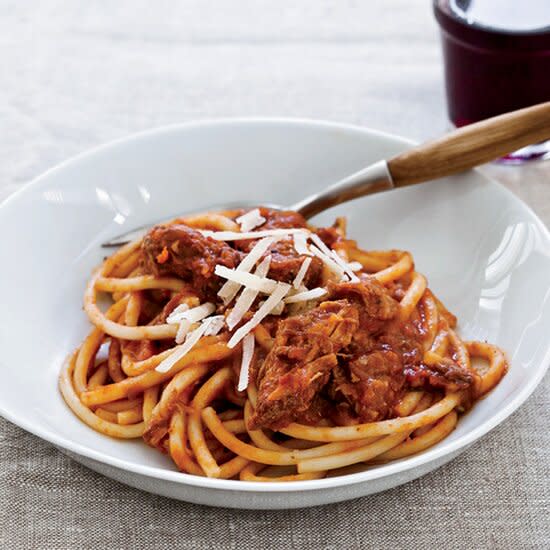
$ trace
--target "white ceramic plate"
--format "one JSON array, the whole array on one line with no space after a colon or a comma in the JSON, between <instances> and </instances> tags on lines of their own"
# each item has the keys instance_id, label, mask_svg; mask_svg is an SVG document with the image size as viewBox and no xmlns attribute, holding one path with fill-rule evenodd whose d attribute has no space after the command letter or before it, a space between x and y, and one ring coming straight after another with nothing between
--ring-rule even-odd
<instances>
[{"instance_id":1,"label":"white ceramic plate","mask_svg":"<svg viewBox=\"0 0 550 550\"><path fill-rule=\"evenodd\" d=\"M56 445L87 466L117 480L148 491L196 503L243 508L285 508L318 505L374 493L417 478L451 459L513 412L527 399L545 372L550 358L550 235L544 226L518 198L475 172L411 188L362 199L331 210L313 221L327 224L342 213L349 218L349 232L366 248L403 248L413 252L418 270L427 275L431 287L459 318L463 337L487 339L506 349L513 367L497 388L461 419L457 428L447 439L420 455L347 476L303 482L271 484L199 478L177 472L170 460L140 441L118 441L96 433L72 415L57 391L57 375L64 357L79 343L90 327L81 307L83 288L91 270L105 255L98 243L128 229L182 212L230 202L289 204L380 158L388 158L411 144L405 140L359 128L317 122L290 120L230 120L171 127L153 131L107 145L52 169L3 203L0 209L1 258L0 413L14 423Z\"/></svg>"}]
</instances>

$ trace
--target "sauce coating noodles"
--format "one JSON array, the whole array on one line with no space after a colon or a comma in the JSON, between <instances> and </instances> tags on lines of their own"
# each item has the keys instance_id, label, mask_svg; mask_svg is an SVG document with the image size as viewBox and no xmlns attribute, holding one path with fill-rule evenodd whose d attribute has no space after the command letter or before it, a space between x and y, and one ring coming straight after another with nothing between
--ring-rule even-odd
<instances>
[{"instance_id":1,"label":"sauce coating noodles","mask_svg":"<svg viewBox=\"0 0 550 550\"><path fill-rule=\"evenodd\" d=\"M86 425L108 436L125 439L139 438L171 457L178 469L192 475L262 482L305 480L342 474L352 465L396 460L424 451L451 434L463 412L498 384L509 367L503 351L490 343L462 341L455 331L456 319L430 291L426 277L416 271L411 254L402 250L363 250L345 235L345 220L339 218L331 228L313 228L295 212L279 212L262 208L242 219L264 221L251 231L263 231L260 238L239 239L241 210L211 213L175 220L152 229L144 238L121 247L96 270L85 289L84 308L93 328L63 365L58 383L67 405ZM98 293L110 295L113 302L105 312L97 304ZM483 371L473 364L485 363Z\"/></svg>"}]
</instances>

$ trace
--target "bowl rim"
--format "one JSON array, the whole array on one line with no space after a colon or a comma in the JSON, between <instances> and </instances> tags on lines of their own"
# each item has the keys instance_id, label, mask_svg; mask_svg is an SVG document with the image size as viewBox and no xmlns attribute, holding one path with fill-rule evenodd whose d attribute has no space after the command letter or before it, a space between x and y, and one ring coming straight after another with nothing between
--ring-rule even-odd
<instances>
[{"instance_id":1,"label":"bowl rim","mask_svg":"<svg viewBox=\"0 0 550 550\"><path fill-rule=\"evenodd\" d=\"M260 493L278 493L332 489L392 476L438 460L464 449L505 420L528 399L544 376L550 365L550 345L541 361L527 382L509 402L485 421L452 442L444 441L420 454L355 473L315 480L291 481L272 483L219 479L196 476L156 466L140 465L112 456L71 440L45 428L38 428L29 421L10 411L0 402L0 415L17 426L64 450L124 471L155 479L212 490L242 491ZM189 131L198 128L216 128L220 126L276 126L317 128L337 131L391 141L406 148L415 145L414 141L389 133L355 125L315 119L286 117L236 117L232 118L212 118L191 122L166 125L136 133L100 145L70 158L45 171L0 202L0 218L4 207L40 186L57 173L109 150L130 146L138 142L153 139L157 136ZM496 192L509 196L536 225L543 237L545 246L550 256L550 231L530 207L510 191L479 171L473 171L492 186Z\"/></svg>"}]
</instances>

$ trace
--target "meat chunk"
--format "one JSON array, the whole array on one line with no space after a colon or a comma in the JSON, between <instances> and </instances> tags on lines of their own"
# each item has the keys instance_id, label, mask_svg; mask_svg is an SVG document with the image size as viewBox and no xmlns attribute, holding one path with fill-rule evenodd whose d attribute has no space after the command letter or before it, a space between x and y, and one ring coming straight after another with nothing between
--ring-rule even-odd
<instances>
[{"instance_id":1,"label":"meat chunk","mask_svg":"<svg viewBox=\"0 0 550 550\"><path fill-rule=\"evenodd\" d=\"M354 335L352 344L349 350L351 354L356 355L372 351L376 346L377 337L395 316L398 310L398 304L389 294L385 287L373 278L369 278L357 283L348 282L333 284L329 283L329 299L339 299L343 298L358 305L360 314L360 328Z\"/></svg>"},{"instance_id":2,"label":"meat chunk","mask_svg":"<svg viewBox=\"0 0 550 550\"><path fill-rule=\"evenodd\" d=\"M336 227L322 227L317 229L316 227L315 232L326 245L330 248L334 248L335 245L344 240Z\"/></svg>"},{"instance_id":3,"label":"meat chunk","mask_svg":"<svg viewBox=\"0 0 550 550\"><path fill-rule=\"evenodd\" d=\"M254 231L288 228L306 228L307 226L306 221L301 214L293 211L282 211L261 207L259 209L260 213L266 220L263 224L255 228ZM245 240L235 241L235 247L240 250L248 253L257 241L256 239L247 239Z\"/></svg>"},{"instance_id":4,"label":"meat chunk","mask_svg":"<svg viewBox=\"0 0 550 550\"><path fill-rule=\"evenodd\" d=\"M325 302L304 314L291 317L281 322L277 331L274 345L258 372L259 393L255 412L250 421L251 428L266 427L276 429L298 420L309 409L316 395L326 384L332 371L338 364L337 354L348 345L359 324L359 309L345 300Z\"/></svg>"},{"instance_id":5,"label":"meat chunk","mask_svg":"<svg viewBox=\"0 0 550 550\"><path fill-rule=\"evenodd\" d=\"M266 253L271 256L270 270L268 276L275 280L290 283L294 280L306 256L297 253L294 247L292 238L288 237L274 243ZM259 211L266 221L254 230L264 230L286 228L304 228L308 225L301 214L291 211L280 211L261 207ZM322 261L315 257L312 261L304 280L304 284L309 287L317 286L322 270ZM238 250L248 253L257 242L257 240L247 239L249 240L235 241L235 246Z\"/></svg>"},{"instance_id":6,"label":"meat chunk","mask_svg":"<svg viewBox=\"0 0 550 550\"><path fill-rule=\"evenodd\" d=\"M438 363L427 365L422 363L408 367L405 370L407 381L410 386L414 388L433 389L441 389L452 392L467 389L474 383L475 377L473 372L461 366L448 358L442 358Z\"/></svg>"},{"instance_id":7,"label":"meat chunk","mask_svg":"<svg viewBox=\"0 0 550 550\"><path fill-rule=\"evenodd\" d=\"M215 265L221 265L231 268L235 268L241 260L241 254L225 243L205 236L199 232L183 224L178 224L169 226L157 226L150 230L143 240L142 248L144 253L146 269L155 276L174 275L192 283L194 288L206 297L214 295L221 285L221 281L214 273Z\"/></svg>"},{"instance_id":8,"label":"meat chunk","mask_svg":"<svg viewBox=\"0 0 550 550\"><path fill-rule=\"evenodd\" d=\"M374 278L368 278L356 283L351 282L335 283L329 283L329 299L340 299L344 298L362 305L365 313L367 317L377 320L386 321L391 319L396 315L398 308L398 304L390 295L386 288Z\"/></svg>"},{"instance_id":9,"label":"meat chunk","mask_svg":"<svg viewBox=\"0 0 550 550\"><path fill-rule=\"evenodd\" d=\"M272 209L264 207L259 208L260 213L266 220L263 225L258 228L262 230L266 229L287 228L303 228L307 227L307 223L304 217L296 211L285 211Z\"/></svg>"},{"instance_id":10,"label":"meat chunk","mask_svg":"<svg viewBox=\"0 0 550 550\"><path fill-rule=\"evenodd\" d=\"M401 357L393 351L378 350L368 354L362 354L352 359L345 365L335 369L330 385L329 393L334 401L338 403L334 420L338 423L349 424L352 417L361 422L370 422L382 420L390 415L394 406L399 400L403 392L405 381Z\"/></svg>"},{"instance_id":11,"label":"meat chunk","mask_svg":"<svg viewBox=\"0 0 550 550\"><path fill-rule=\"evenodd\" d=\"M424 353L422 344L423 340L423 334L419 328L414 322L406 321L405 322L393 323L386 325L377 337L377 341L376 345L377 349L390 350L394 351L401 356L404 368L414 365L418 365L422 361Z\"/></svg>"},{"instance_id":12,"label":"meat chunk","mask_svg":"<svg viewBox=\"0 0 550 550\"><path fill-rule=\"evenodd\" d=\"M344 298L359 305L360 325L348 349L350 356L348 361L344 362L334 372L329 387L331 398L338 403L334 420L338 423L363 422L377 421L388 417L401 396L405 385L404 362L411 363L418 359L416 352L421 353L421 347L401 323L394 322L399 307L386 288L374 278L367 278L358 283L346 283L332 284L329 289L329 296L335 298Z\"/></svg>"},{"instance_id":13,"label":"meat chunk","mask_svg":"<svg viewBox=\"0 0 550 550\"><path fill-rule=\"evenodd\" d=\"M323 425L331 416L332 405L326 396L322 395L321 393L317 393L311 403L307 410L303 411L300 415L299 422L302 424L316 426Z\"/></svg>"},{"instance_id":14,"label":"meat chunk","mask_svg":"<svg viewBox=\"0 0 550 550\"><path fill-rule=\"evenodd\" d=\"M271 256L271 260L269 273L269 277L275 280L283 282L292 283L298 272L306 256L300 255L296 253L292 240L290 239L284 239L273 244L268 252ZM322 262L318 257L313 257L307 272L302 283L308 288L312 288L319 285L323 266Z\"/></svg>"}]
</instances>

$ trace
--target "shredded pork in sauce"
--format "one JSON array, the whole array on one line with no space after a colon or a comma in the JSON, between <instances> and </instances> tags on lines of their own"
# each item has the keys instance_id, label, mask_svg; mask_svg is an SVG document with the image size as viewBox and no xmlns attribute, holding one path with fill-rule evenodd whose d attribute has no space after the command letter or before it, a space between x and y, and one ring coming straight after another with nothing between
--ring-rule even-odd
<instances>
[{"instance_id":1,"label":"shredded pork in sauce","mask_svg":"<svg viewBox=\"0 0 550 550\"><path fill-rule=\"evenodd\" d=\"M468 389L474 382L475 375L450 359L428 365L422 363L424 336L417 318L400 321L398 313L399 288L387 288L368 275L362 275L359 282L329 282L326 295L303 310L295 308L281 317L269 316L265 324L271 331L274 343L269 353L255 353L251 375L258 389L258 399L254 414L250 420L250 427L278 429L292 422L317 423L322 420L341 425L382 420L395 415L394 408L408 388L422 388L433 393ZM253 239L229 242L218 241L182 224L154 227L143 240L144 272L159 276L176 276L188 282L204 299L215 302L219 314L227 310L216 295L224 281L213 272L218 264L234 270L257 241ZM276 281L292 283L306 256L297 253L289 237L276 242L264 255L272 257L268 277ZM257 230L306 226L305 220L296 212L283 212L261 208L261 214L267 221ZM325 268L319 258L313 257L303 284L308 288L318 286ZM334 227L316 229L316 233L328 247L334 247L342 237ZM159 351L143 343L131 353L139 360ZM149 321L153 323L170 312L163 311ZM177 307L177 295L170 307Z\"/></svg>"}]
</instances>

